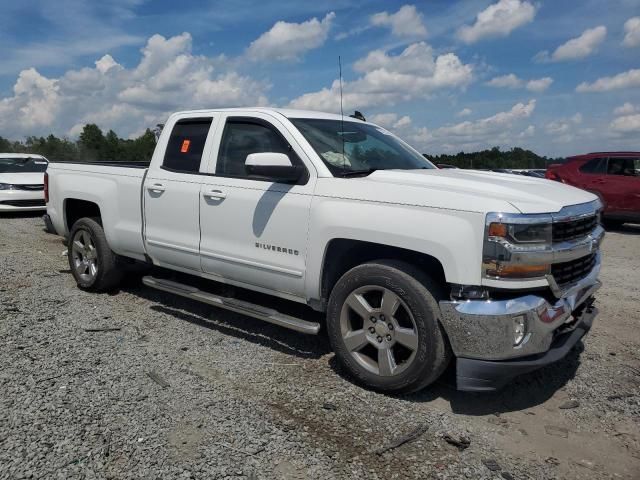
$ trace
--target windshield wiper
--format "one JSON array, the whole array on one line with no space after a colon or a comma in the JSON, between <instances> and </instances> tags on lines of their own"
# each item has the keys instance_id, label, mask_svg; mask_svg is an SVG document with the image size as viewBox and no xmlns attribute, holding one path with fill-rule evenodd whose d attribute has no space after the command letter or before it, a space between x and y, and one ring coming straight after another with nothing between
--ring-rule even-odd
<instances>
[{"instance_id":1,"label":"windshield wiper","mask_svg":"<svg viewBox=\"0 0 640 480\"><path fill-rule=\"evenodd\" d=\"M369 168L371 169L353 170L343 170L337 173L336 176L344 178L346 177L359 176L359 175L366 176L380 169L376 168Z\"/></svg>"}]
</instances>

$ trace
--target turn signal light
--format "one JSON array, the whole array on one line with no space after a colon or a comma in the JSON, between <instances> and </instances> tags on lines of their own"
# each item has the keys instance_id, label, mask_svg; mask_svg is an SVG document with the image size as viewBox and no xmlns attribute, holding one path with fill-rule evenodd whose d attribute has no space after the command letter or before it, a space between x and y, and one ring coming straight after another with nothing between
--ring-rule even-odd
<instances>
[{"instance_id":1,"label":"turn signal light","mask_svg":"<svg viewBox=\"0 0 640 480\"><path fill-rule=\"evenodd\" d=\"M487 270L487 274L491 276L506 278L529 278L542 277L549 273L550 268L549 264L535 265L512 265L498 264L494 267Z\"/></svg>"},{"instance_id":2,"label":"turn signal light","mask_svg":"<svg viewBox=\"0 0 640 480\"><path fill-rule=\"evenodd\" d=\"M491 237L501 237L503 238L507 236L507 225L502 223L491 223L489 227L488 235Z\"/></svg>"}]
</instances>

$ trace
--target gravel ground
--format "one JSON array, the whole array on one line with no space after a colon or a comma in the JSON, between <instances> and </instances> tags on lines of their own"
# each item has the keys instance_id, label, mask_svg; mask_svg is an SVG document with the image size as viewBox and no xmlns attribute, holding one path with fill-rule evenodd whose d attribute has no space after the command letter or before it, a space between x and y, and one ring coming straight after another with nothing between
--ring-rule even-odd
<instances>
[{"instance_id":1,"label":"gravel ground","mask_svg":"<svg viewBox=\"0 0 640 480\"><path fill-rule=\"evenodd\" d=\"M146 288L132 280L116 294L91 295L77 289L68 269L61 238L46 234L38 216L1 216L0 222L0 478L239 478L258 479L405 478L540 479L563 478L640 478L640 226L608 234L604 244L603 287L596 302L601 314L586 341L562 362L519 379L500 393L480 395L456 392L444 381L423 392L408 396L385 396L354 386L338 369L325 336L310 337ZM447 438L470 440L465 450L447 442ZM414 433L416 440L394 446Z\"/></svg>"}]
</instances>

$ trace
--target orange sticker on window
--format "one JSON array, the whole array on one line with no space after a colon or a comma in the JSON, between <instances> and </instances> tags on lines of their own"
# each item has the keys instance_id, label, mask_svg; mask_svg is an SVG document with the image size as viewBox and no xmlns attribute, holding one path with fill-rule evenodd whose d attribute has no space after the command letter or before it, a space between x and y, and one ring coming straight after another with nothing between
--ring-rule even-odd
<instances>
[{"instance_id":1,"label":"orange sticker on window","mask_svg":"<svg viewBox=\"0 0 640 480\"><path fill-rule=\"evenodd\" d=\"M190 144L190 140L186 139L182 142L181 150L180 148L181 153L187 153L189 150Z\"/></svg>"}]
</instances>

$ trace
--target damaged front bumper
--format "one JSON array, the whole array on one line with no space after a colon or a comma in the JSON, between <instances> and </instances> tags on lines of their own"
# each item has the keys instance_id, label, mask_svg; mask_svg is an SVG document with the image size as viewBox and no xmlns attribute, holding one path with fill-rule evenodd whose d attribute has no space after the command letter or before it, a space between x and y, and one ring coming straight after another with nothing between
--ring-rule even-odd
<instances>
[{"instance_id":1,"label":"damaged front bumper","mask_svg":"<svg viewBox=\"0 0 640 480\"><path fill-rule=\"evenodd\" d=\"M468 391L489 391L499 389L515 376L540 368L563 358L571 349L589 330L598 311L592 306L593 295L601 286L598 277L600 269L600 254L591 273L567 289L552 303L543 297L532 294L504 300L465 300L440 302L443 326L448 336L453 352L457 358L456 371L458 389Z\"/></svg>"}]
</instances>

